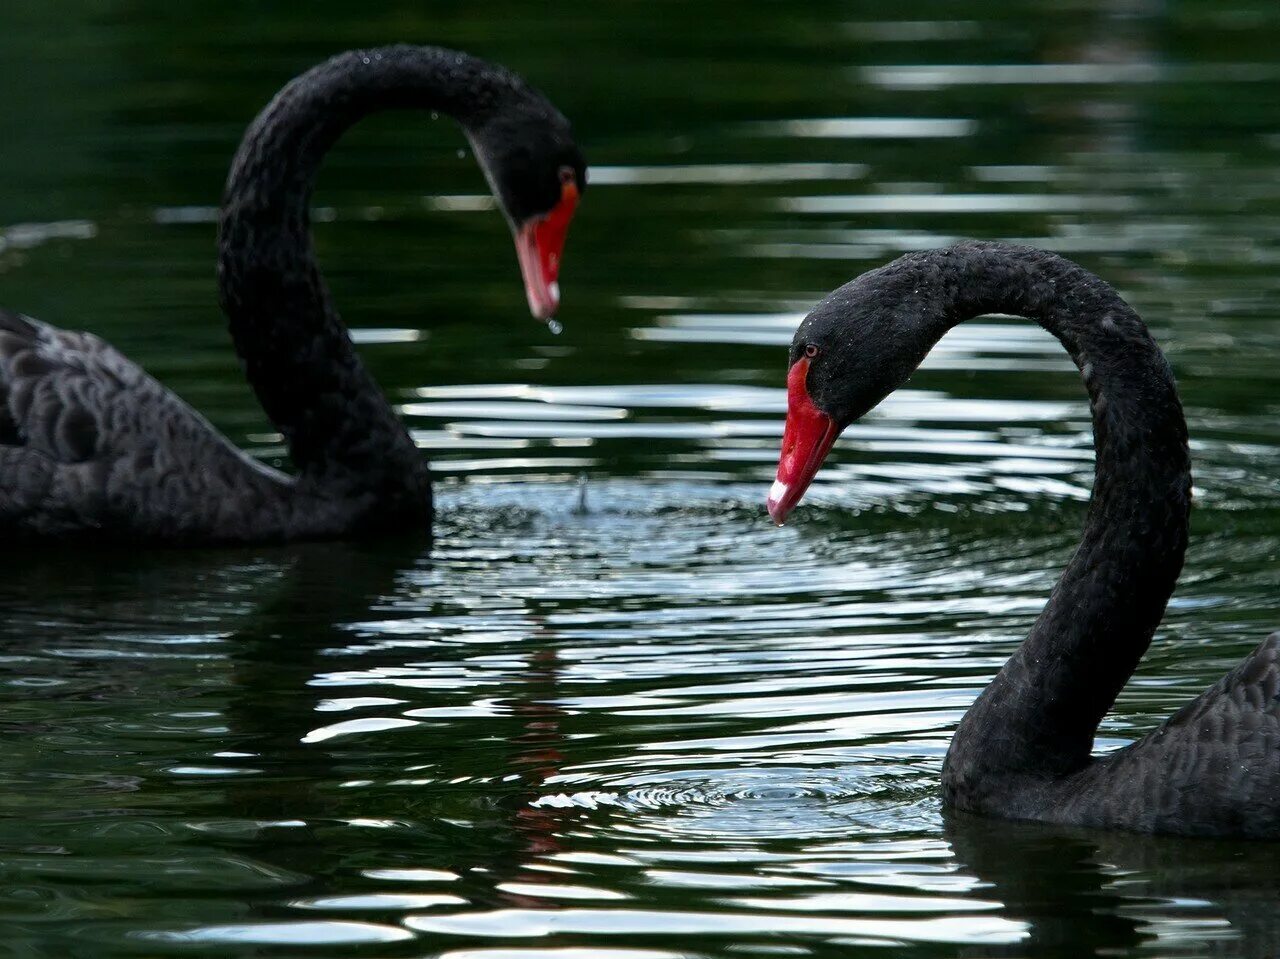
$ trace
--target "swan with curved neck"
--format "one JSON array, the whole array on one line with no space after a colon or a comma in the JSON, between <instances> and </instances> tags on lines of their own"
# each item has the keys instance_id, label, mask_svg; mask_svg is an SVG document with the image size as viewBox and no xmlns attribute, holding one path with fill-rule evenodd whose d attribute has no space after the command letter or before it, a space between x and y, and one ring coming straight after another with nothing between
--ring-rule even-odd
<instances>
[{"instance_id":1,"label":"swan with curved neck","mask_svg":"<svg viewBox=\"0 0 1280 959\"><path fill-rule=\"evenodd\" d=\"M325 154L349 127L371 113L393 108L437 111L458 120L512 229L530 308L538 319L552 318L559 304L558 272L567 230L585 183L585 164L564 117L539 93L510 71L454 50L402 45L343 53L299 76L282 89L248 129L233 162L221 210L218 267L220 299L248 380L287 444L296 473L289 475L267 468L237 449L195 411L111 347L91 335L64 331L0 309L0 531L34 537L79 537L180 542L250 542L428 530L433 515L429 466L361 361L322 278L312 245L309 210L314 182Z\"/></svg>"},{"instance_id":2,"label":"swan with curved neck","mask_svg":"<svg viewBox=\"0 0 1280 959\"><path fill-rule=\"evenodd\" d=\"M788 380L788 412L778 473L767 503L772 518L781 524L797 505L841 431L905 382L944 333L960 322L992 311L1030 317L1054 335L1071 355L1088 389L1096 447L1095 481L1082 539L1026 639L964 716L948 752L943 771L943 804L959 810L1000 817L1149 832L1280 837L1280 633L1273 634L1234 670L1148 736L1103 758L1091 754L1096 730L1147 649L1180 573L1187 543L1192 486L1186 427L1172 371L1141 319L1107 283L1072 262L1042 250L974 241L946 249L907 255L830 293L802 322L792 342Z\"/></svg>"}]
</instances>

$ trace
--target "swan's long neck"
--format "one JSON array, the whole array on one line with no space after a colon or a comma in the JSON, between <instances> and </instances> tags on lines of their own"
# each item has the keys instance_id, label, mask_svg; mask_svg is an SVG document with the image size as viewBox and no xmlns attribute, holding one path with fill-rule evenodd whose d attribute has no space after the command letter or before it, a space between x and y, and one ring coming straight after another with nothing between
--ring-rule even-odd
<instances>
[{"instance_id":1,"label":"swan's long neck","mask_svg":"<svg viewBox=\"0 0 1280 959\"><path fill-rule=\"evenodd\" d=\"M246 133L229 175L220 222L219 281L221 302L247 376L265 410L284 435L301 482L328 495L368 502L376 514L430 513L430 479L427 464L355 352L316 262L310 232L309 206L316 175L327 151L351 125L372 112L395 107L437 110L457 118L465 127L492 108L513 85L512 76L465 55L440 49L402 46L341 54L294 80L266 107Z\"/></svg>"},{"instance_id":2,"label":"swan's long neck","mask_svg":"<svg viewBox=\"0 0 1280 959\"><path fill-rule=\"evenodd\" d=\"M1095 480L1083 538L1027 638L964 717L948 754L943 780L945 798L962 808L980 808L987 788L1008 788L1008 775L1053 780L1088 765L1097 727L1146 651L1181 570L1187 539L1191 484L1186 426L1171 369L1139 317L1110 286L1089 272L1050 253L970 243L947 253L939 275L945 291L944 327L990 311L1034 318L1063 344L1082 373L1090 398L1096 451Z\"/></svg>"}]
</instances>

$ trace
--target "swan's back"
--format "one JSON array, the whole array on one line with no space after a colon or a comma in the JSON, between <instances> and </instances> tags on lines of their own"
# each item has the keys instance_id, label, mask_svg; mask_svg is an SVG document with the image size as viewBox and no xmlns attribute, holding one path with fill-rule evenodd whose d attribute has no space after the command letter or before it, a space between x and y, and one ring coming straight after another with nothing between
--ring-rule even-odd
<instances>
[{"instance_id":1,"label":"swan's back","mask_svg":"<svg viewBox=\"0 0 1280 959\"><path fill-rule=\"evenodd\" d=\"M1066 821L1084 825L1111 826L1147 832L1280 838L1280 632L1274 633L1224 677L1143 739L1095 763L1064 785L1061 801Z\"/></svg>"},{"instance_id":2,"label":"swan's back","mask_svg":"<svg viewBox=\"0 0 1280 959\"><path fill-rule=\"evenodd\" d=\"M201 415L107 343L92 334L65 331L0 308L0 531L38 536L92 534L99 538L185 540L263 538L264 529L284 528L291 501L292 480L251 460L228 442Z\"/></svg>"}]
</instances>

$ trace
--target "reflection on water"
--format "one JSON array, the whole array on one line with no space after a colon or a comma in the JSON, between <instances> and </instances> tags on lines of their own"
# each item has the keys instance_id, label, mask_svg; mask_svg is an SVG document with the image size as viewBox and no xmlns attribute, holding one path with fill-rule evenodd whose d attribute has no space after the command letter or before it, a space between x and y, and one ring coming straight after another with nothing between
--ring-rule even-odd
<instances>
[{"instance_id":1,"label":"reflection on water","mask_svg":"<svg viewBox=\"0 0 1280 959\"><path fill-rule=\"evenodd\" d=\"M642 7L606 2L566 20L507 3L450 14L397 3L385 17L320 1L307 27L287 12L195 11L178 24L142 0L126 22L101 13L58 21L65 46L43 44L55 10L0 13L0 53L30 66L0 110L0 302L117 341L264 460L284 452L240 380L213 303L211 235L225 163L243 123L283 78L338 46L411 35L470 47L524 70L571 114L596 167L565 261L564 335L527 320L505 228L459 138L442 125L391 118L363 125L327 166L315 218L318 246L357 343L438 470L441 516L435 549L333 544L261 551L9 556L0 561L5 750L0 755L0 920L14 954L636 959L758 955L1273 956L1280 947L1279 897L1270 847L1075 833L942 816L936 788L945 747L963 710L1018 642L1071 550L1093 469L1087 410L1078 374L1049 335L1012 317L989 317L949 333L908 387L850 430L793 524L774 530L762 510L780 439L786 343L807 306L832 287L892 256L970 236L1007 238L1062 250L1112 279L1149 320L1179 373L1192 430L1197 489L1193 550L1161 637L1099 737L1102 750L1126 743L1215 679L1276 625L1280 419L1275 393L1280 202L1274 15L1262 0L1209 5L1097 1L1054 12L1023 2L963 19L891 19L870 3L690 9L678 37Z\"/></svg>"}]
</instances>

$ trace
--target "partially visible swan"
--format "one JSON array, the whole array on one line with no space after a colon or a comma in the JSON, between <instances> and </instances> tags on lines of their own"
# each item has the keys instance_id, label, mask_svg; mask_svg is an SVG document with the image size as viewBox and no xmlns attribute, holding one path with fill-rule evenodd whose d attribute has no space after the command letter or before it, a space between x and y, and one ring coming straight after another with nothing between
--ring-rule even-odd
<instances>
[{"instance_id":1,"label":"partially visible swan","mask_svg":"<svg viewBox=\"0 0 1280 959\"><path fill-rule=\"evenodd\" d=\"M1096 447L1095 485L1082 540L1027 638L965 715L949 749L943 772L943 802L951 808L999 817L1159 833L1280 838L1280 632L1272 634L1229 674L1143 739L1101 758L1091 755L1097 727L1145 653L1182 569L1192 487L1186 426L1171 369L1140 318L1108 284L1079 266L1051 253L1017 246L973 242L903 257L834 291L807 316L795 334L790 354L788 413L780 464L767 506L779 524L796 506L840 432L904 383L947 329L974 316L997 311L1033 318L1060 341L1081 371L1090 398Z\"/></svg>"},{"instance_id":2,"label":"partially visible swan","mask_svg":"<svg viewBox=\"0 0 1280 959\"><path fill-rule=\"evenodd\" d=\"M236 448L192 408L103 341L89 334L65 331L0 309L0 534L42 538L66 537L187 543L275 541L429 529L433 516L428 464L356 354L319 271L309 231L309 203L318 169L326 153L349 127L370 113L392 108L439 111L459 121L511 226L531 310L538 318L549 319L559 306L558 273L566 232L585 182L585 163L563 115L515 74L468 55L439 48L402 45L342 53L288 83L250 126L232 165L221 212L218 271L221 302L246 374L267 414L286 438L296 475L271 470Z\"/></svg>"}]
</instances>

